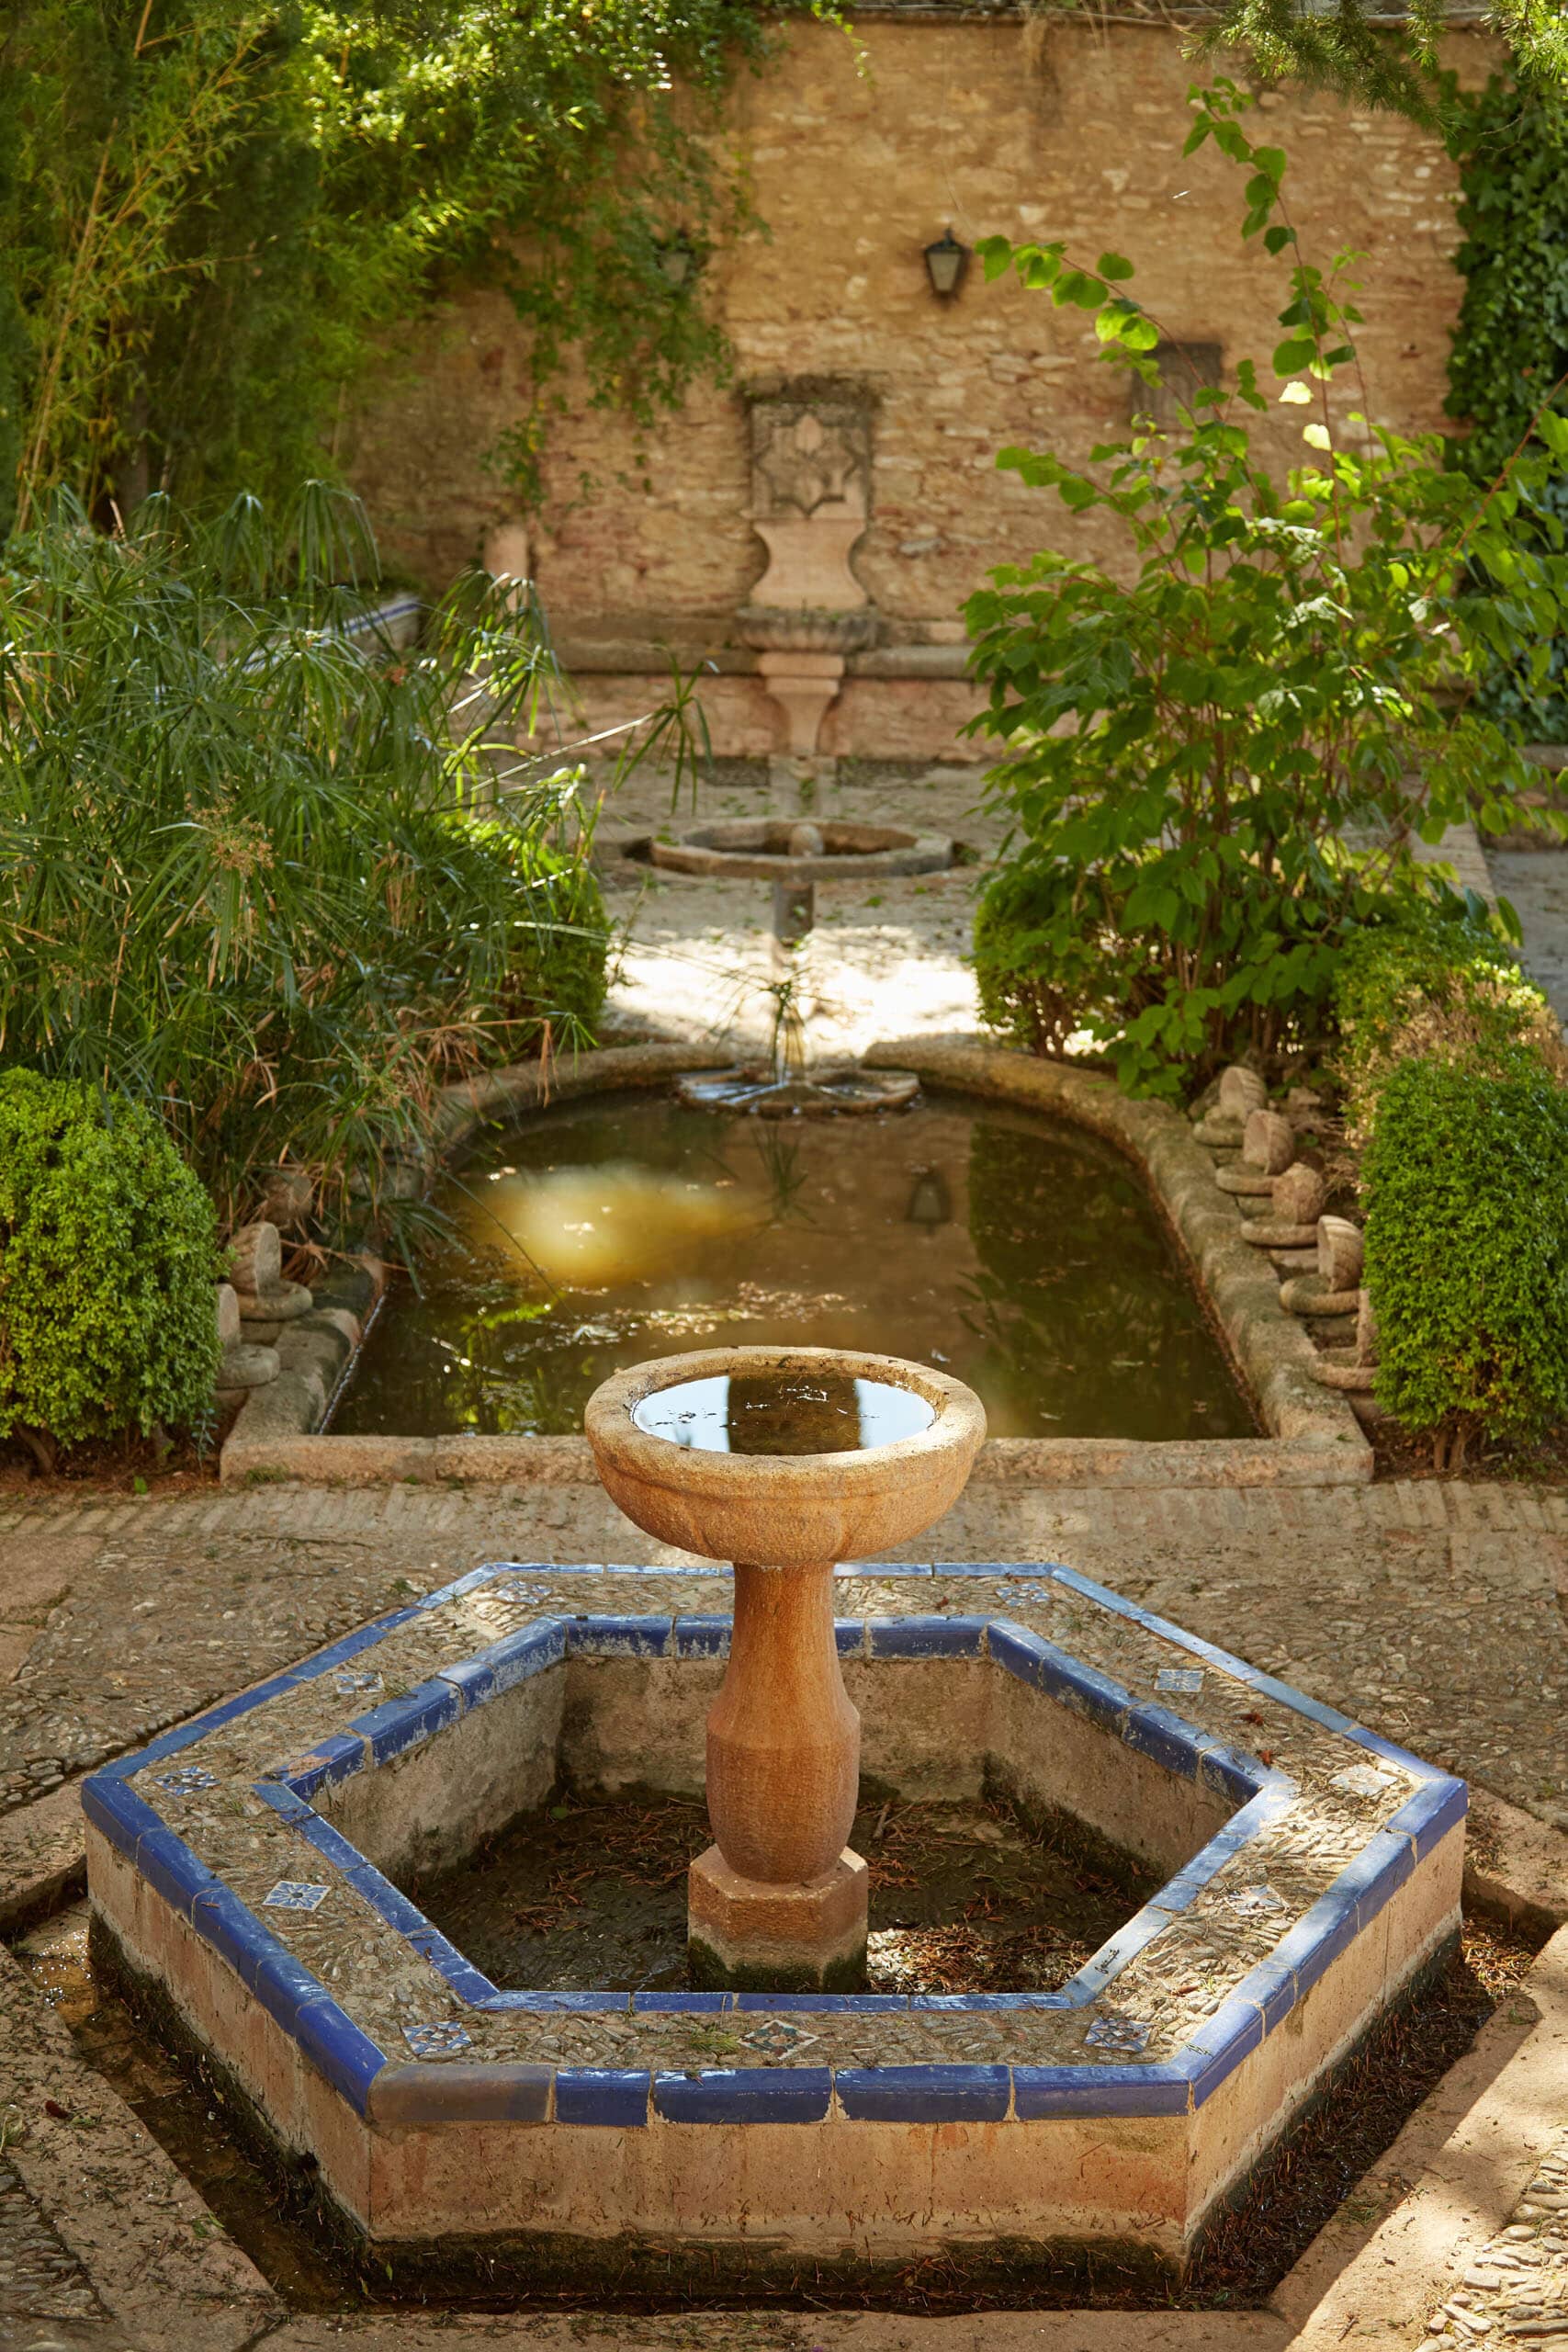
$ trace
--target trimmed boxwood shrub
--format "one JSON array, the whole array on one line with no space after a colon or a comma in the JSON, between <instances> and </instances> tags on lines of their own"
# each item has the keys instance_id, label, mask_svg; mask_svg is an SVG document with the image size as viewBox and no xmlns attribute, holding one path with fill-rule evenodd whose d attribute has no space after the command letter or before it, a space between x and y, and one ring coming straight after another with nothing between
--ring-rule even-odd
<instances>
[{"instance_id":1,"label":"trimmed boxwood shrub","mask_svg":"<svg viewBox=\"0 0 1568 2352\"><path fill-rule=\"evenodd\" d=\"M1568 1093L1546 1074L1500 1076L1440 1058L1408 1060L1392 1071L1382 1088L1362 1174L1367 1203L1366 1281L1379 1328L1378 1399L1410 1430L1432 1434L1438 1467L1458 1467L1474 1433L1495 1438L1528 1436L1568 1414Z\"/></svg>"},{"instance_id":2,"label":"trimmed boxwood shrub","mask_svg":"<svg viewBox=\"0 0 1568 2352\"><path fill-rule=\"evenodd\" d=\"M1411 1059L1423 1057L1524 1080L1540 1071L1568 1079L1568 1061L1558 1020L1542 992L1523 975L1511 951L1477 909L1454 901L1405 908L1398 921L1365 927L1348 940L1337 963L1333 997L1341 1036L1337 1066L1345 1091L1347 1128L1357 1138L1368 1132L1381 1091L1393 1072Z\"/></svg>"},{"instance_id":3,"label":"trimmed boxwood shrub","mask_svg":"<svg viewBox=\"0 0 1568 2352\"><path fill-rule=\"evenodd\" d=\"M213 1284L219 1276L213 1204L153 1115L134 1102L105 1100L89 1085L18 1069L0 1072L0 1437L21 1433L47 1461L53 1448L124 1430L187 1426L211 1406L218 1358Z\"/></svg>"}]
</instances>

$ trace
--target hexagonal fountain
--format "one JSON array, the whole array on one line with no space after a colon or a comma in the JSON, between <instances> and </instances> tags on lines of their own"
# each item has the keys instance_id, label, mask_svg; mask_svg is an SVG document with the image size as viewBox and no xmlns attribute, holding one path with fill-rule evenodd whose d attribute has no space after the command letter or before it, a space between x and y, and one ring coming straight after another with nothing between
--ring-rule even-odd
<instances>
[{"instance_id":1,"label":"hexagonal fountain","mask_svg":"<svg viewBox=\"0 0 1568 2352\"><path fill-rule=\"evenodd\" d=\"M93 1777L85 1785L90 1888L101 1951L168 2040L195 2045L233 2104L293 2164L308 2158L336 2227L400 2273L529 2287L604 2274L757 2288L800 2266L853 2279L939 2250L973 2267L1093 2257L1182 2268L1213 2217L1371 2023L1447 1948L1458 1927L1464 1786L1245 1663L1059 1566L827 1566L829 1559L919 1528L962 1487L978 1422L965 1392L917 1366L835 1359L840 1376L885 1382L935 1418L884 1445L782 1453L777 1392L747 1391L761 1366L728 1356L644 1367L600 1392L592 1420L611 1488L661 1536L772 1566L489 1566L388 1616ZM777 1891L821 1887L842 1856L859 1713L866 1772L895 1797L995 1798L1121 1849L1163 1882L1081 1966L1050 1989L898 1995L816 1990L854 1950L839 1917L767 1917ZM697 1941L749 1986L498 1985L430 1921L403 1886L466 1859L566 1790L695 1795L705 1781L719 1859L697 1858L690 1908ZM813 1448L862 1401L817 1378L794 1439ZM644 1419L719 1410L728 1450L679 1443ZM694 1374L730 1382L722 1396L671 1395Z\"/></svg>"}]
</instances>

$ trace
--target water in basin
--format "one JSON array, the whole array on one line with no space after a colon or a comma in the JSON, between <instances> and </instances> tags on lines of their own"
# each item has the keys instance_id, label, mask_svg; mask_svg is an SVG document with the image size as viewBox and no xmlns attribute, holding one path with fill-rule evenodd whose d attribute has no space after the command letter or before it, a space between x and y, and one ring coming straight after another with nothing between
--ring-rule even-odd
<instances>
[{"instance_id":1,"label":"water in basin","mask_svg":"<svg viewBox=\"0 0 1568 2352\"><path fill-rule=\"evenodd\" d=\"M553 1108L486 1140L438 1195L456 1232L388 1301L332 1423L342 1432L421 1434L577 1433L592 1390L613 1371L649 1359L714 1346L831 1347L933 1363L976 1390L995 1437L1082 1436L1149 1440L1253 1435L1256 1425L1136 1169L1113 1148L1072 1125L1003 1105L930 1094L910 1111L784 1125L688 1109L664 1096L587 1100Z\"/></svg>"},{"instance_id":2,"label":"water in basin","mask_svg":"<svg viewBox=\"0 0 1568 2352\"><path fill-rule=\"evenodd\" d=\"M683 1382L645 1396L631 1414L636 1427L691 1450L770 1456L818 1454L872 1448L919 1433L935 1421L934 1407L914 1391L883 1381L842 1376L763 1374L740 1376L721 1375Z\"/></svg>"}]
</instances>

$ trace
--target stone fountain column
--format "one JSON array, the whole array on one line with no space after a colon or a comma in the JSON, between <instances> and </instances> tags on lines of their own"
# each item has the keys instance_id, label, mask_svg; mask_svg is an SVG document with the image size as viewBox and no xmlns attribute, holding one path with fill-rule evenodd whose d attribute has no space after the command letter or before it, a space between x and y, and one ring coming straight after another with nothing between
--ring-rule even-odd
<instances>
[{"instance_id":1,"label":"stone fountain column","mask_svg":"<svg viewBox=\"0 0 1568 2352\"><path fill-rule=\"evenodd\" d=\"M850 554L865 529L870 511L873 397L865 387L832 379L803 379L759 385L750 394L752 524L768 550L768 567L735 618L738 636L759 651L759 670L783 721L785 749L795 757L811 757L818 750L823 719L840 689L847 654L874 641L878 616L850 566Z\"/></svg>"},{"instance_id":2,"label":"stone fountain column","mask_svg":"<svg viewBox=\"0 0 1568 2352\"><path fill-rule=\"evenodd\" d=\"M754 1349L703 1351L638 1366L613 1376L591 1397L584 1419L600 1476L613 1499L645 1531L701 1556L735 1561L734 1618L728 1668L706 1726L706 1795L714 1843L691 1865L687 1922L693 1973L700 1982L769 1990L851 1989L864 1979L868 1887L865 1862L847 1847L858 1797L860 1720L844 1687L834 1631L834 1563L882 1554L928 1527L961 1493L986 1428L983 1407L965 1385L919 1363L828 1351ZM650 1393L696 1380L765 1381L783 1376L876 1381L916 1391L935 1411L931 1426L915 1435L853 1452L697 1452L637 1428L631 1416Z\"/></svg>"}]
</instances>

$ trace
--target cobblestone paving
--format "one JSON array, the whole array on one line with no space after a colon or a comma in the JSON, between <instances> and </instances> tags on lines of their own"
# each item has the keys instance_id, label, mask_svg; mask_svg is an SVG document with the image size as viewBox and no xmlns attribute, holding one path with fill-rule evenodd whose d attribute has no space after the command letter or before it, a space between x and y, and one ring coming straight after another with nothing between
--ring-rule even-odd
<instances>
[{"instance_id":1,"label":"cobblestone paving","mask_svg":"<svg viewBox=\"0 0 1568 2352\"><path fill-rule=\"evenodd\" d=\"M36 2206L9 2165L0 2157L0 2318L56 2319L88 2319L101 2315L101 2308L85 2271Z\"/></svg>"},{"instance_id":2,"label":"cobblestone paving","mask_svg":"<svg viewBox=\"0 0 1568 2352\"><path fill-rule=\"evenodd\" d=\"M914 1556L1006 1562L1058 1559L1155 1608L1562 1828L1568 1825L1568 1495L1420 1481L1357 1490L1045 1490L976 1483ZM22 1804L404 1599L489 1559L677 1561L633 1530L595 1486L448 1491L407 1487L336 1493L282 1486L203 1498L107 1500L79 1507L0 1502L0 1577L59 1558L62 1584L0 1696L0 1808Z\"/></svg>"},{"instance_id":3,"label":"cobblestone paving","mask_svg":"<svg viewBox=\"0 0 1568 2352\"><path fill-rule=\"evenodd\" d=\"M1423 2352L1451 2352L1459 2346L1501 2341L1547 2352L1568 2346L1568 2134L1544 2159L1508 2222L1465 2270L1460 2288L1431 2313Z\"/></svg>"}]
</instances>

